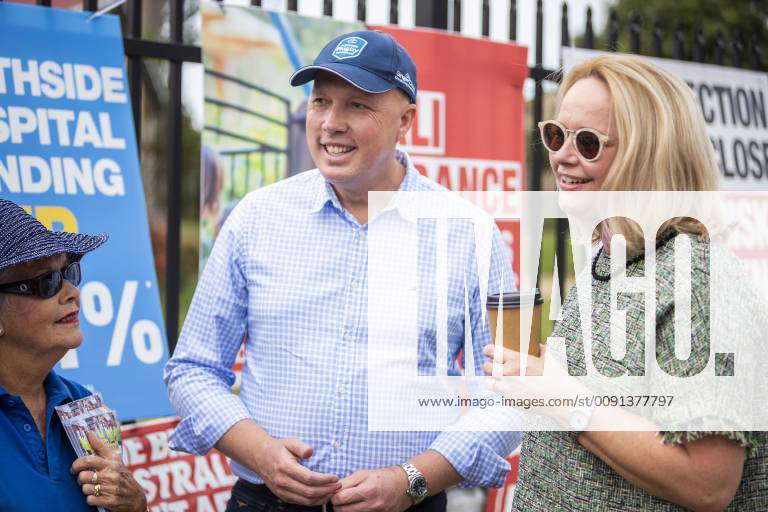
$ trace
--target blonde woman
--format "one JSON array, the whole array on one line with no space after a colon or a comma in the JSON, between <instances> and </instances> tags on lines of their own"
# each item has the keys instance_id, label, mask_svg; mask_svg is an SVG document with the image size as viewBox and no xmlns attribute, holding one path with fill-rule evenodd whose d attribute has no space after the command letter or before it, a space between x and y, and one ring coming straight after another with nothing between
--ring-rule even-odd
<instances>
[{"instance_id":1,"label":"blonde woman","mask_svg":"<svg viewBox=\"0 0 768 512\"><path fill-rule=\"evenodd\" d=\"M585 429L606 411L598 409L585 410L581 425L571 423L572 431L531 431L523 437L519 480L514 499L513 510L536 511L571 510L655 510L768 510L768 463L762 432L716 432L590 431ZM556 119L541 123L541 135L560 191L703 191L716 189L716 162L703 118L687 86L642 57L613 55L594 58L578 65L566 76L560 89ZM688 218L668 222L658 232L655 258L657 267L656 350L662 360L674 365L674 315L669 307L674 297L674 238L689 236L696 267L692 272L693 296L708 298L708 246L704 227ZM601 248L590 264L593 308L592 346L610 341L610 243L612 234L623 234L627 241L627 276L644 276L644 243L642 234L627 223L602 223L596 238ZM581 331L575 286L566 301L552 335L562 337L568 342L580 341ZM504 374L515 374L519 366L518 353L504 350ZM642 325L642 308L625 305L628 325ZM643 329L627 329L627 343L642 343ZM627 356L615 370L619 373L644 362ZM694 336L709 336L708 322L693 322ZM708 308L701 307L694 315L708 315ZM488 346L485 355L493 356L493 346ZM605 356L602 363L617 364ZM535 357L528 365L542 364ZM709 357L696 351L693 357ZM484 368L491 374L491 363ZM602 355L593 351L593 359Z\"/></svg>"}]
</instances>

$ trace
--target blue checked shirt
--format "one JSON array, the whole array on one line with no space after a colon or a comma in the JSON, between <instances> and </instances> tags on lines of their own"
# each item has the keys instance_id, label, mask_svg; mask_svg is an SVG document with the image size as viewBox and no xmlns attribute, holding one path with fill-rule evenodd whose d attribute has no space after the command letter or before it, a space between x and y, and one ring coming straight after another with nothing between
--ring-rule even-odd
<instances>
[{"instance_id":1,"label":"blue checked shirt","mask_svg":"<svg viewBox=\"0 0 768 512\"><path fill-rule=\"evenodd\" d=\"M464 485L502 486L509 467L505 458L520 442L519 432L424 432L369 431L367 404L367 225L362 225L342 207L335 193L315 169L250 193L235 208L219 234L198 285L173 356L167 363L164 376L172 402L182 419L170 440L173 449L200 454L207 453L234 424L249 417L275 438L297 437L314 448L312 457L302 463L311 470L344 477L360 469L374 469L399 464L430 448L442 454L465 479ZM449 289L448 375L460 374L456 360L464 344L464 284ZM429 375L435 364L434 297L419 293L419 373ZM495 230L488 284L489 293L514 288L509 253ZM470 305L475 375L482 375L482 347L490 342L490 334L481 314L477 287ZM397 153L407 170L400 191L441 191L446 190L418 173L405 153ZM449 234L451 260L475 257L472 230L458 229ZM244 335L247 335L246 358L239 397L230 391L235 378L231 369ZM253 483L263 482L257 474L233 461L233 473ZM419 265L419 283L433 278L420 273L434 265ZM429 245L419 249L419 258L430 256Z\"/></svg>"}]
</instances>

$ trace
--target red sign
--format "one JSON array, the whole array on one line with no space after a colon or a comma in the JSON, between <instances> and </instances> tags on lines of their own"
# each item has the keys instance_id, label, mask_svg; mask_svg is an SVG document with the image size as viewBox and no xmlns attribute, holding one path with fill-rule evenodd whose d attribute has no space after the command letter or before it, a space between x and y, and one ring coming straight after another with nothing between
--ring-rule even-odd
<instances>
[{"instance_id":1,"label":"red sign","mask_svg":"<svg viewBox=\"0 0 768 512\"><path fill-rule=\"evenodd\" d=\"M123 459L134 477L144 490L152 512L224 512L229 499L231 488L237 478L232 474L226 457L215 449L210 451L206 456L197 456L170 450L168 440L171 433L179 422L179 418L166 418L149 422L125 426L122 430L123 444Z\"/></svg>"},{"instance_id":2,"label":"red sign","mask_svg":"<svg viewBox=\"0 0 768 512\"><path fill-rule=\"evenodd\" d=\"M417 114L413 127L400 143L400 147L410 154L417 170L452 191L514 191L524 189L524 101L522 87L528 74L527 49L513 44L460 36L437 30L410 30L384 26L375 28L390 33L409 51L418 69L418 91ZM512 250L514 271L519 275L519 261L513 256L519 253L519 227L517 222L499 221L498 225Z\"/></svg>"},{"instance_id":3,"label":"red sign","mask_svg":"<svg viewBox=\"0 0 768 512\"><path fill-rule=\"evenodd\" d=\"M520 457L519 448L507 458L511 468L502 487L498 489L494 488L488 489L488 493L487 498L485 512L503 512L511 509L518 478Z\"/></svg>"}]
</instances>

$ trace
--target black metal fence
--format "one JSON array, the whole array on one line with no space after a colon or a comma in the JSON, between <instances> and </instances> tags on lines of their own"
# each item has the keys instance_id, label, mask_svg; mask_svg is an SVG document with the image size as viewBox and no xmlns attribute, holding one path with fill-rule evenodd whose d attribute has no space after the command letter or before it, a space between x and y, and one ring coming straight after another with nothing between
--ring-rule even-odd
<instances>
[{"instance_id":1,"label":"black metal fence","mask_svg":"<svg viewBox=\"0 0 768 512\"><path fill-rule=\"evenodd\" d=\"M142 39L142 0L127 0L127 32L124 42L134 117L138 141L142 128L141 92L143 59L162 59L169 63L168 88L170 92L167 175L167 213L165 322L170 350L174 348L178 335L180 292L182 156L182 100L181 87L183 62L201 63L201 47L183 44L184 0L169 0L170 42L161 42ZM670 30L663 20L654 20L650 45L655 56L703 62L711 56L716 64L763 70L763 56L757 34L752 34L746 42L741 35L727 39L722 31L709 38L699 29L688 29L683 21L677 21ZM537 0L535 22L535 58L533 66L529 67L529 76L535 83L529 138L536 141L537 125L543 116L544 82L557 82L557 70L543 67L544 13L542 0ZM416 25L460 31L461 23L461 0L417 0L416 5ZM528 190L541 190L544 155L539 145L533 145L528 174ZM634 13L625 24L628 31L629 47L625 50L638 54L643 46L642 29L646 21ZM618 50L621 23L615 11L611 11L601 48L612 51ZM585 48L595 48L598 41L593 25L592 9L588 7L582 41ZM569 30L567 2L563 2L561 14L561 45L568 46L572 44ZM509 9L509 40L517 41L517 0L512 0ZM483 0L481 30L484 37L490 33L490 0ZM565 232L567 225L559 223L557 249L559 261L565 261ZM391 0L389 14L390 23L397 24L399 19L398 1ZM357 0L357 19L365 21L367 13L367 0ZM97 0L82 0L82 10L95 11L98 4ZM333 15L333 0L323 0L323 13L327 16ZM288 0L287 9L297 11L298 0ZM51 0L36 0L39 6L51 6ZM559 265L561 284L566 266ZM672 52L664 52L665 44L672 44ZM251 5L260 6L261 0L251 0ZM452 23L449 28L449 9ZM218 105L230 109L232 105ZM235 150L230 158L237 158Z\"/></svg>"}]
</instances>

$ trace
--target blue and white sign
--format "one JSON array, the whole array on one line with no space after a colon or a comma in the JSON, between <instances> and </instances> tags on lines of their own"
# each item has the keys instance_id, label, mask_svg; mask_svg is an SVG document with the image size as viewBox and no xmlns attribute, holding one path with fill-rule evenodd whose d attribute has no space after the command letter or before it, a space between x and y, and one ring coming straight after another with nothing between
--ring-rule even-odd
<instances>
[{"instance_id":1,"label":"blue and white sign","mask_svg":"<svg viewBox=\"0 0 768 512\"><path fill-rule=\"evenodd\" d=\"M91 233L108 232L110 241L84 258L80 321L85 340L78 349L69 351L56 368L62 375L101 392L109 406L115 409L122 420L168 415L172 411L161 376L168 355L151 246L126 74L120 22L117 16L107 15L86 21L90 13L0 3L0 196L20 204L51 229Z\"/></svg>"}]
</instances>

